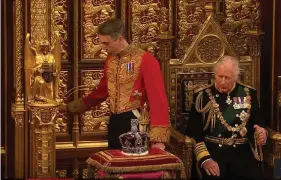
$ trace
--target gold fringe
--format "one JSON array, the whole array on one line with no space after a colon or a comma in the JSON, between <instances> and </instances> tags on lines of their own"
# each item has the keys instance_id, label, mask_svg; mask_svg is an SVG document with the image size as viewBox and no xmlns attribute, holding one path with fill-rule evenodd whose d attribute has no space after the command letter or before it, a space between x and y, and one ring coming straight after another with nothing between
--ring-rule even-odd
<instances>
[{"instance_id":1,"label":"gold fringe","mask_svg":"<svg viewBox=\"0 0 281 180\"><path fill-rule=\"evenodd\" d=\"M183 163L182 162L178 163L165 164L157 165L153 165L147 166L149 165L144 166L126 167L114 167L104 166L102 165L98 162L89 158L88 158L86 162L88 164L94 166L94 167L103 171L107 173L119 173L117 174L123 173L142 172L161 171L165 171L169 170L174 171L180 171L181 173L181 178L185 178L184 167Z\"/></svg>"},{"instance_id":2,"label":"gold fringe","mask_svg":"<svg viewBox=\"0 0 281 180\"><path fill-rule=\"evenodd\" d=\"M158 126L152 126L154 127L150 127L150 142L158 142L165 143L169 142L171 131L170 126L166 126L162 127Z\"/></svg>"}]
</instances>

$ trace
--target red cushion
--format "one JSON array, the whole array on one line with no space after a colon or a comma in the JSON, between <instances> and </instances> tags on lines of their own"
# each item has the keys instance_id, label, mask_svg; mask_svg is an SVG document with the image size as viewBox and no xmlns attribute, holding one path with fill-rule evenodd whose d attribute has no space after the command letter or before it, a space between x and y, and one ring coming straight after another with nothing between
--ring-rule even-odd
<instances>
[{"instance_id":1,"label":"red cushion","mask_svg":"<svg viewBox=\"0 0 281 180\"><path fill-rule=\"evenodd\" d=\"M157 148L150 148L148 155L140 156L127 156L122 154L120 150L111 150L101 151L97 153L93 154L88 158L87 163L107 173L115 173L138 172L146 172L157 171L176 170L181 171L183 168L183 163L179 158L172 154L161 149Z\"/></svg>"}]
</instances>

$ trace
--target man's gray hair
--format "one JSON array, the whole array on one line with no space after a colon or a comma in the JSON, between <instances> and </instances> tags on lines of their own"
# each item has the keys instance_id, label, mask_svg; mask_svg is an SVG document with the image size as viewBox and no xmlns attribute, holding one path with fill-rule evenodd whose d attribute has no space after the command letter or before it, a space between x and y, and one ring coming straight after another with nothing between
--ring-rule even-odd
<instances>
[{"instance_id":1,"label":"man's gray hair","mask_svg":"<svg viewBox=\"0 0 281 180\"><path fill-rule=\"evenodd\" d=\"M124 36L125 31L125 27L123 21L120 19L110 19L106 21L98 26L97 33L97 34L102 35L107 35L111 37L112 39L116 39L115 40L121 36Z\"/></svg>"},{"instance_id":2,"label":"man's gray hair","mask_svg":"<svg viewBox=\"0 0 281 180\"><path fill-rule=\"evenodd\" d=\"M218 61L214 66L213 68L213 72L216 72L217 67L226 63L231 62L234 68L234 75L236 80L237 80L240 74L240 65L239 60L234 57L225 55L226 56L221 57Z\"/></svg>"}]
</instances>

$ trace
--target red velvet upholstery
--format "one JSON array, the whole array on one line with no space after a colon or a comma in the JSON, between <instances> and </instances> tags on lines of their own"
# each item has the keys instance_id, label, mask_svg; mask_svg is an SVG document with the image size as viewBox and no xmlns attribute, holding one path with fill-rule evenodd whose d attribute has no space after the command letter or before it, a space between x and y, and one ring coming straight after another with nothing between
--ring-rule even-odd
<instances>
[{"instance_id":1,"label":"red velvet upholstery","mask_svg":"<svg viewBox=\"0 0 281 180\"><path fill-rule=\"evenodd\" d=\"M185 177L183 170L184 166L182 162L179 158L172 154L158 148L150 148L148 155L140 156L127 156L122 154L120 150L111 150L101 151L97 153L93 154L88 158L87 163L97 170L100 177L106 174L119 174L122 178L142 177L146 175L150 177L163 176L165 172L174 172L178 174L178 176ZM158 173L162 171L162 174ZM139 174L143 172L145 174Z\"/></svg>"}]
</instances>

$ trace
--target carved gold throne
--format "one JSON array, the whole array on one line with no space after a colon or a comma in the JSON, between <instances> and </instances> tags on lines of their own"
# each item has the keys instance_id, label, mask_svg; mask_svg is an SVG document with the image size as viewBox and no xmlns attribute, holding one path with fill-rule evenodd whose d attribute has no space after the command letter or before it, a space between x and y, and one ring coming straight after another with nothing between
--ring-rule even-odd
<instances>
[{"instance_id":1,"label":"carved gold throne","mask_svg":"<svg viewBox=\"0 0 281 180\"><path fill-rule=\"evenodd\" d=\"M176 43L175 54L176 58L172 58L168 59L167 53L172 46L173 38L168 36L162 37L158 37L159 52L158 57L160 60L163 72L165 76L165 82L169 99L170 111L170 118L172 126L172 132L170 144L168 145L170 151L182 159L185 166L186 173L188 178L194 177L191 173L193 157L193 146L191 138L184 136L187 122L189 118L189 114L194 90L205 85L212 83L213 79L213 66L223 55L229 55L239 59L241 68L240 81L257 88L259 94L259 63L260 59L259 48L259 35L258 31L248 31L243 34L248 43L240 42L240 46L237 38L233 40L234 35L237 31L237 25L235 28L235 22L230 21L227 23L222 22L223 17L219 20L218 16L213 13L213 5L206 3L204 7L198 6L198 13L203 13L198 21L191 23L184 24L184 21L177 21L179 29L178 34L179 37L174 38ZM196 34L188 35L182 32L187 31L189 27L197 28ZM199 12L201 7L202 12Z\"/></svg>"}]
</instances>

